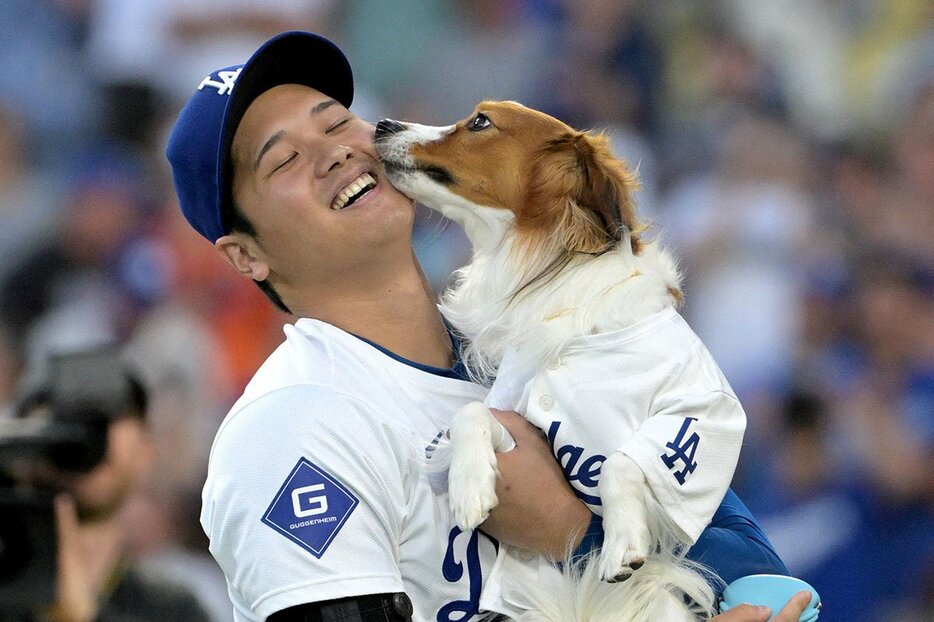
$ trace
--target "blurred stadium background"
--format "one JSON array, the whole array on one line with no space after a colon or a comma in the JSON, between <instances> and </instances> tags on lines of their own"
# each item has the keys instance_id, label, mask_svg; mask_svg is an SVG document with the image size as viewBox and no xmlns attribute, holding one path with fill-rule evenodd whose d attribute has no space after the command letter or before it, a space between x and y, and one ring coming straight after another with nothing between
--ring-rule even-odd
<instances>
[{"instance_id":1,"label":"blurred stadium background","mask_svg":"<svg viewBox=\"0 0 934 622\"><path fill-rule=\"evenodd\" d=\"M191 91L211 69L244 61L257 45L277 31L298 28L320 31L343 45L357 73L356 113L373 120L385 116L443 125L466 116L481 98L514 99L549 112L580 128L602 128L641 176L640 209L681 258L686 278L686 316L713 353L748 410L749 427L735 488L758 516L791 569L823 593L825 621L934 621L934 5L924 0L456 0L1 0L0 5L0 406L8 412L30 367L48 352L117 340L126 344L154 392L153 423L161 452L156 475L130 507L134 553L156 572L168 573L197 588L220 620L231 619L222 585L197 522L200 488L213 432L251 373L280 340L284 317L221 262L180 217L163 153L168 128ZM469 252L462 233L436 216L419 213L416 248L437 288Z\"/></svg>"}]
</instances>

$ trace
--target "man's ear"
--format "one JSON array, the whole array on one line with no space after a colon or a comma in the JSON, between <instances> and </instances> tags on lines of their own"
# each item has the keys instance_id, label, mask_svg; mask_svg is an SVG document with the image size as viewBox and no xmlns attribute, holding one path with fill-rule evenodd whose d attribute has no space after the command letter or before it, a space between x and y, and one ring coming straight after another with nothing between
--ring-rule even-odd
<instances>
[{"instance_id":1,"label":"man's ear","mask_svg":"<svg viewBox=\"0 0 934 622\"><path fill-rule=\"evenodd\" d=\"M269 274L269 266L261 257L260 250L255 242L249 237L239 234L228 234L215 241L215 250L236 270L243 275L258 281L265 280Z\"/></svg>"}]
</instances>

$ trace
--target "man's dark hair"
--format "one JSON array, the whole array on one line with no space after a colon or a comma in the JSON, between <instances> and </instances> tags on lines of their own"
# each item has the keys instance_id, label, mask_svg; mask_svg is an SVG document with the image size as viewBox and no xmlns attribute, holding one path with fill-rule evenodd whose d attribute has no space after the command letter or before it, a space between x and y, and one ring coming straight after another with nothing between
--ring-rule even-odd
<instances>
[{"instance_id":1,"label":"man's dark hair","mask_svg":"<svg viewBox=\"0 0 934 622\"><path fill-rule=\"evenodd\" d=\"M227 221L229 224L228 231L231 233L242 233L257 238L258 234L254 226L246 216L237 206L235 203L231 203ZM288 314L292 313L269 282L265 280L254 280L258 287L275 306L281 311Z\"/></svg>"}]
</instances>

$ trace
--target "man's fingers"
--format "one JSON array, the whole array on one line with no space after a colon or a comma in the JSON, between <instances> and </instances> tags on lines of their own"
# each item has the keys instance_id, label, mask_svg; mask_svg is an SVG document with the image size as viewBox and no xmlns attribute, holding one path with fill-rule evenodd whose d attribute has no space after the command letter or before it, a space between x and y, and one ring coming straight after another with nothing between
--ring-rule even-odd
<instances>
[{"instance_id":1,"label":"man's fingers","mask_svg":"<svg viewBox=\"0 0 934 622\"><path fill-rule=\"evenodd\" d=\"M743 604L731 609L727 612L712 618L709 622L767 622L771 613L771 609L767 607ZM807 591L802 591L795 594L771 622L798 622L801 614L807 607L811 599L811 593Z\"/></svg>"},{"instance_id":2,"label":"man's fingers","mask_svg":"<svg viewBox=\"0 0 934 622\"><path fill-rule=\"evenodd\" d=\"M503 425L519 446L523 441L527 442L540 441L543 445L545 441L544 433L521 415L513 411L502 411L494 409L490 409L491 414Z\"/></svg>"},{"instance_id":3,"label":"man's fingers","mask_svg":"<svg viewBox=\"0 0 934 622\"><path fill-rule=\"evenodd\" d=\"M766 622L771 614L770 608L761 606L755 606L747 604L743 604L736 607L732 608L727 612L714 617L709 622Z\"/></svg>"},{"instance_id":4,"label":"man's fingers","mask_svg":"<svg viewBox=\"0 0 934 622\"><path fill-rule=\"evenodd\" d=\"M58 538L60 548L63 544L73 542L78 532L79 526L76 509L73 499L69 496L65 494L60 494L54 498L54 509L56 521Z\"/></svg>"},{"instance_id":5,"label":"man's fingers","mask_svg":"<svg viewBox=\"0 0 934 622\"><path fill-rule=\"evenodd\" d=\"M774 622L798 622L801 614L807 607L813 595L808 591L801 591L794 595L774 619Z\"/></svg>"},{"instance_id":6,"label":"man's fingers","mask_svg":"<svg viewBox=\"0 0 934 622\"><path fill-rule=\"evenodd\" d=\"M513 411L504 411L490 408L490 411L493 416L512 433L516 431L521 431L533 426L524 417Z\"/></svg>"},{"instance_id":7,"label":"man's fingers","mask_svg":"<svg viewBox=\"0 0 934 622\"><path fill-rule=\"evenodd\" d=\"M54 501L54 511L56 520L58 539L58 562L56 588L56 599L53 609L56 613L56 619L69 620L95 620L98 611L97 590L92 586L88 573L89 565L79 545L82 535L74 499L66 494L59 494Z\"/></svg>"}]
</instances>

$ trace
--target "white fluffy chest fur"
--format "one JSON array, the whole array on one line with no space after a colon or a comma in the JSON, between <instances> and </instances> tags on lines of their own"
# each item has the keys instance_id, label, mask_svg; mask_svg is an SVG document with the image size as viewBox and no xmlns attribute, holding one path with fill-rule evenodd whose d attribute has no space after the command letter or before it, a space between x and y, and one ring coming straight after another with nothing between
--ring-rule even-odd
<instances>
[{"instance_id":1,"label":"white fluffy chest fur","mask_svg":"<svg viewBox=\"0 0 934 622\"><path fill-rule=\"evenodd\" d=\"M625 328L677 302L672 292L680 289L680 279L675 260L655 242L644 243L639 256L630 252L627 239L616 248L599 256L575 255L558 271L540 282L523 286L553 258L543 257L536 261L520 257L515 250L515 233L504 214L500 243L474 239L474 256L469 264L455 273L453 283L442 297L441 312L469 341L463 354L469 370L481 380L491 379L507 348L521 353L523 359L541 362L557 354L573 338ZM488 227L483 233L494 233Z\"/></svg>"}]
</instances>

